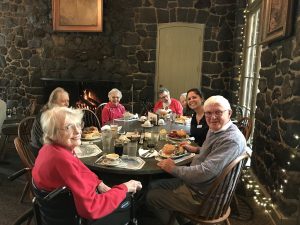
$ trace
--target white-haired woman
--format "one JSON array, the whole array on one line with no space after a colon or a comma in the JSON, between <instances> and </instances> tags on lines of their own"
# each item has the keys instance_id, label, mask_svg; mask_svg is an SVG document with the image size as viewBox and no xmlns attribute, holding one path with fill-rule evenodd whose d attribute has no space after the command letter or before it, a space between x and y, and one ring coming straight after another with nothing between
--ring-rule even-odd
<instances>
[{"instance_id":1,"label":"white-haired woman","mask_svg":"<svg viewBox=\"0 0 300 225\"><path fill-rule=\"evenodd\" d=\"M113 120L114 119L121 118L125 112L126 111L124 106L121 103L120 105L120 101L122 97L122 93L118 89L114 88L108 94L109 101L105 106L102 111L102 125L104 125L109 121Z\"/></svg>"},{"instance_id":2,"label":"white-haired woman","mask_svg":"<svg viewBox=\"0 0 300 225\"><path fill-rule=\"evenodd\" d=\"M121 202L125 199L127 192L135 192L143 187L139 181L132 180L115 186L111 188L106 185L76 157L74 149L81 144L82 122L83 112L79 109L74 109L63 107L55 107L44 112L41 117L41 122L44 135L44 144L39 153L32 171L33 181L34 185L40 190L44 190L49 192L59 187L66 186L72 193L77 213L83 218L90 220L96 220L110 215L117 209ZM97 224L96 222L91 224Z\"/></svg>"},{"instance_id":3,"label":"white-haired woman","mask_svg":"<svg viewBox=\"0 0 300 225\"><path fill-rule=\"evenodd\" d=\"M31 132L31 148L34 155L37 156L38 153L43 144L43 134L40 121L41 115L43 112L56 106L68 107L69 105L69 96L68 92L64 89L60 87L56 87L50 94L48 102L43 106L42 110L38 113L34 122L33 125Z\"/></svg>"}]
</instances>

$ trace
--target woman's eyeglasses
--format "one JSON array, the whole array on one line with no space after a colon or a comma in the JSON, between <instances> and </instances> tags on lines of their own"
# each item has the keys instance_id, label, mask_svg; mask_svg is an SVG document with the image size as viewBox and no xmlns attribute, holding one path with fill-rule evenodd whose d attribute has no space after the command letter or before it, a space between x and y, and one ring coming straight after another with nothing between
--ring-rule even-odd
<instances>
[{"instance_id":1,"label":"woman's eyeglasses","mask_svg":"<svg viewBox=\"0 0 300 225\"><path fill-rule=\"evenodd\" d=\"M63 130L69 133L75 130L76 129L83 129L84 125L84 122L82 122L80 123L69 124L64 127L65 128L61 128L58 130Z\"/></svg>"}]
</instances>

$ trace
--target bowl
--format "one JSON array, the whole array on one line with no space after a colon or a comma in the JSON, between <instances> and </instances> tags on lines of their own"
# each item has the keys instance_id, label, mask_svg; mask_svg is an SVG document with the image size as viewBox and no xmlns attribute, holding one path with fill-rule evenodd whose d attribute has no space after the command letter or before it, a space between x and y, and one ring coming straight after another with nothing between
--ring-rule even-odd
<instances>
[{"instance_id":1,"label":"bowl","mask_svg":"<svg viewBox=\"0 0 300 225\"><path fill-rule=\"evenodd\" d=\"M111 154L107 154L106 157L108 159L113 161L119 159L119 155L114 153L109 153Z\"/></svg>"}]
</instances>

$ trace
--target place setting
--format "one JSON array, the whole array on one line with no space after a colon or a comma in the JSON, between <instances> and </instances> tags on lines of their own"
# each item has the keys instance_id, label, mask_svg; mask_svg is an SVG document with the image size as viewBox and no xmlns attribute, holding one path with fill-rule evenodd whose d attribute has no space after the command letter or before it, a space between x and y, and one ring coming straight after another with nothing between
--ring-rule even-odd
<instances>
[{"instance_id":1,"label":"place setting","mask_svg":"<svg viewBox=\"0 0 300 225\"><path fill-rule=\"evenodd\" d=\"M90 142L82 142L80 146L76 147L74 150L78 158L82 158L96 156L102 153L102 150L96 145Z\"/></svg>"},{"instance_id":2,"label":"place setting","mask_svg":"<svg viewBox=\"0 0 300 225\"><path fill-rule=\"evenodd\" d=\"M169 158L173 159L175 162L176 163L183 161L189 158L193 158L195 155L195 153L191 153L184 149L183 145L187 144L187 142L183 142L179 144L176 144L168 143L163 146L161 150L159 150L158 155L154 158L158 161Z\"/></svg>"},{"instance_id":3,"label":"place setting","mask_svg":"<svg viewBox=\"0 0 300 225\"><path fill-rule=\"evenodd\" d=\"M151 132L150 136L147 140L147 149L142 148L144 147L139 148L138 152L141 157L144 158L150 158L154 157L158 155L158 151L156 150L155 149L157 144L159 140L159 133L157 132Z\"/></svg>"},{"instance_id":4,"label":"place setting","mask_svg":"<svg viewBox=\"0 0 300 225\"><path fill-rule=\"evenodd\" d=\"M114 119L114 121L121 121L126 122L135 121L139 119L138 114L134 114L127 111L123 114L123 117Z\"/></svg>"}]
</instances>

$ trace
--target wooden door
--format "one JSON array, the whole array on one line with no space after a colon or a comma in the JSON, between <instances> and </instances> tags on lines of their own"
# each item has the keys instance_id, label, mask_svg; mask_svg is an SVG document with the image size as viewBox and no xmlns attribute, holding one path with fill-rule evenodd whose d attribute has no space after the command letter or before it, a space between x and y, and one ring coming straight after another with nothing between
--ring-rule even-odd
<instances>
[{"instance_id":1,"label":"wooden door","mask_svg":"<svg viewBox=\"0 0 300 225\"><path fill-rule=\"evenodd\" d=\"M201 77L202 55L203 46L204 24L178 23L169 23L167 24L158 24L157 45L157 59L156 70L155 93L155 97L157 100L157 92L160 86L163 86L170 90L171 97L178 99L181 93L185 92L191 88L197 87L198 89L201 85Z\"/></svg>"}]
</instances>

